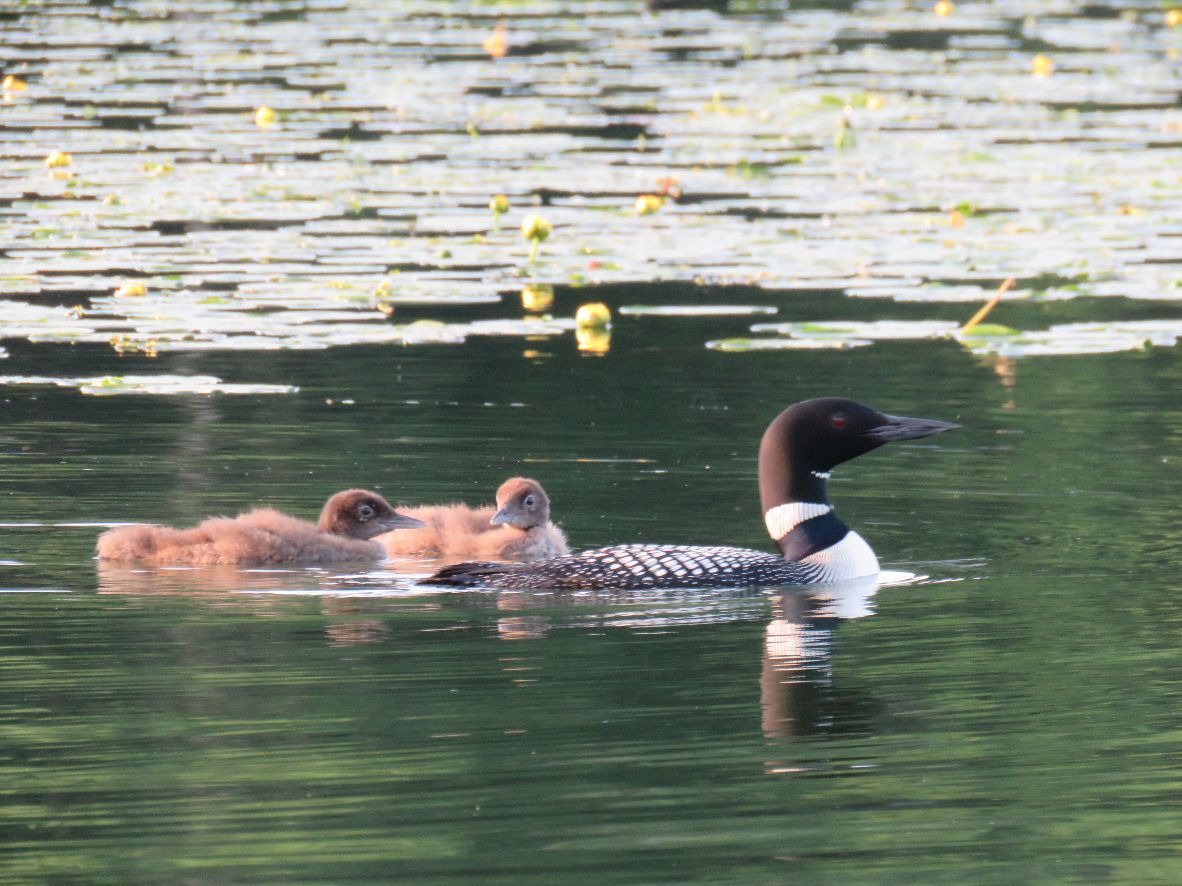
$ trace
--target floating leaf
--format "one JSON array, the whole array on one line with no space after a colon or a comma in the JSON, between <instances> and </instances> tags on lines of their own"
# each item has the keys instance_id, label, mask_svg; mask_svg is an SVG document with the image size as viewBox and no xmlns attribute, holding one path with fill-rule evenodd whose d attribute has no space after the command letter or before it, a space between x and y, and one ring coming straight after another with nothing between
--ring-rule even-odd
<instances>
[{"instance_id":1,"label":"floating leaf","mask_svg":"<svg viewBox=\"0 0 1182 886\"><path fill-rule=\"evenodd\" d=\"M790 336L796 339L835 340L855 340L861 343L886 340L933 339L950 336L958 327L957 323L949 321L890 321L848 322L835 321L831 322L799 322L764 324L756 324L751 327L753 332L764 332Z\"/></svg>"},{"instance_id":2,"label":"floating leaf","mask_svg":"<svg viewBox=\"0 0 1182 886\"><path fill-rule=\"evenodd\" d=\"M630 305L620 307L618 312L622 315L647 316L685 316L689 317L706 316L737 316L761 314L776 314L778 309L773 306L731 305Z\"/></svg>"},{"instance_id":3,"label":"floating leaf","mask_svg":"<svg viewBox=\"0 0 1182 886\"><path fill-rule=\"evenodd\" d=\"M130 394L157 394L164 395L193 394L208 395L217 393L228 394L282 394L298 392L298 388L286 385L254 384L228 384L213 376L194 376L160 375L155 376L127 375L71 378L46 376L0 376L0 385L48 385L77 388L84 394L103 396Z\"/></svg>"},{"instance_id":4,"label":"floating leaf","mask_svg":"<svg viewBox=\"0 0 1182 886\"><path fill-rule=\"evenodd\" d=\"M1001 324L985 323L981 323L960 333L963 338L990 338L1014 336L1021 334L1019 330Z\"/></svg>"},{"instance_id":5,"label":"floating leaf","mask_svg":"<svg viewBox=\"0 0 1182 886\"><path fill-rule=\"evenodd\" d=\"M872 343L867 340L835 337L831 338L771 338L763 339L741 338L732 338L710 341L706 343L707 348L727 352L739 352L781 350L811 350L852 348L868 346Z\"/></svg>"}]
</instances>

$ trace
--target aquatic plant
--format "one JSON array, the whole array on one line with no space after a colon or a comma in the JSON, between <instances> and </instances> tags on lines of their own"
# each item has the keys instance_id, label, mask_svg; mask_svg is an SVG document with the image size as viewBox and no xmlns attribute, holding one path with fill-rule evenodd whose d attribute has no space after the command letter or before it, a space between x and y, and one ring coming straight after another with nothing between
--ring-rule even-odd
<instances>
[{"instance_id":1,"label":"aquatic plant","mask_svg":"<svg viewBox=\"0 0 1182 886\"><path fill-rule=\"evenodd\" d=\"M611 334L610 329L603 327L581 327L576 330L576 345L579 351L587 354L602 355L609 352L611 344Z\"/></svg>"},{"instance_id":2,"label":"aquatic plant","mask_svg":"<svg viewBox=\"0 0 1182 886\"><path fill-rule=\"evenodd\" d=\"M541 243L549 237L553 229L551 224L544 218L537 214L531 214L524 218L521 225L522 236L531 243L529 258L531 264L536 261L537 254Z\"/></svg>"},{"instance_id":3,"label":"aquatic plant","mask_svg":"<svg viewBox=\"0 0 1182 886\"><path fill-rule=\"evenodd\" d=\"M644 194L637 197L634 208L636 215L649 215L658 212L664 204L664 198L654 194Z\"/></svg>"},{"instance_id":4,"label":"aquatic plant","mask_svg":"<svg viewBox=\"0 0 1182 886\"><path fill-rule=\"evenodd\" d=\"M678 179L672 176L665 176L656 179L656 194L664 198L667 198L675 201L679 199L682 195Z\"/></svg>"},{"instance_id":5,"label":"aquatic plant","mask_svg":"<svg viewBox=\"0 0 1182 886\"><path fill-rule=\"evenodd\" d=\"M27 90L27 83L23 80L12 74L5 76L0 86L4 102L11 102L15 100L15 94Z\"/></svg>"},{"instance_id":6,"label":"aquatic plant","mask_svg":"<svg viewBox=\"0 0 1182 886\"><path fill-rule=\"evenodd\" d=\"M554 300L554 287L549 284L538 284L532 283L524 286L520 295L522 305L525 310L533 312L543 312L548 310L552 307Z\"/></svg>"},{"instance_id":7,"label":"aquatic plant","mask_svg":"<svg viewBox=\"0 0 1182 886\"><path fill-rule=\"evenodd\" d=\"M577 310L575 320L577 328L606 328L611 326L611 311L604 303L596 302L581 305Z\"/></svg>"},{"instance_id":8,"label":"aquatic plant","mask_svg":"<svg viewBox=\"0 0 1182 886\"><path fill-rule=\"evenodd\" d=\"M845 150L855 147L857 142L856 136L851 119L851 108L846 107L839 118L837 127L834 134L833 145L838 150Z\"/></svg>"},{"instance_id":9,"label":"aquatic plant","mask_svg":"<svg viewBox=\"0 0 1182 886\"><path fill-rule=\"evenodd\" d=\"M983 321L1001 300L1004 295L1016 282L1015 278L1010 277L1005 280L985 305L968 320L960 330L961 335L968 334Z\"/></svg>"},{"instance_id":10,"label":"aquatic plant","mask_svg":"<svg viewBox=\"0 0 1182 886\"><path fill-rule=\"evenodd\" d=\"M147 295L147 289L144 283L137 281L131 281L123 284L113 292L114 297L118 298L141 297Z\"/></svg>"},{"instance_id":11,"label":"aquatic plant","mask_svg":"<svg viewBox=\"0 0 1182 886\"><path fill-rule=\"evenodd\" d=\"M506 34L506 28L504 22L498 22L491 33L489 33L482 43L482 47L489 56L495 59L503 58L508 52L508 44Z\"/></svg>"},{"instance_id":12,"label":"aquatic plant","mask_svg":"<svg viewBox=\"0 0 1182 886\"><path fill-rule=\"evenodd\" d=\"M510 205L509 201L506 195L502 194L496 194L489 200L489 208L493 215L494 221L493 228L494 232L499 230L501 216L509 211Z\"/></svg>"},{"instance_id":13,"label":"aquatic plant","mask_svg":"<svg viewBox=\"0 0 1182 886\"><path fill-rule=\"evenodd\" d=\"M299 388L291 385L225 383L219 377L199 375L189 376L162 374L158 375L111 375L88 377L20 376L0 376L0 386L51 386L75 388L86 395L105 396L129 394L136 395L225 394L242 395L265 394L285 394L298 392Z\"/></svg>"},{"instance_id":14,"label":"aquatic plant","mask_svg":"<svg viewBox=\"0 0 1182 886\"><path fill-rule=\"evenodd\" d=\"M1040 78L1045 78L1051 76L1054 71L1054 62L1050 57L1041 53L1034 56L1031 61L1031 72L1033 77Z\"/></svg>"}]
</instances>

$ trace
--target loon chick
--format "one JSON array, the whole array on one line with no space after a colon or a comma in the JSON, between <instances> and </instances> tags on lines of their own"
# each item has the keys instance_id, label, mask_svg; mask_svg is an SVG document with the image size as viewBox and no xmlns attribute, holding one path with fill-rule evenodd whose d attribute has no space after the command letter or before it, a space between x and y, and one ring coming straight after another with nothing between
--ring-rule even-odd
<instances>
[{"instance_id":1,"label":"loon chick","mask_svg":"<svg viewBox=\"0 0 1182 886\"><path fill-rule=\"evenodd\" d=\"M504 482L496 493L496 507L473 508L460 504L403 508L405 512L426 524L421 529L393 532L378 538L390 556L410 556L459 559L506 560L524 562L567 555L569 551L564 534L550 520L550 500L538 481L521 477L514 477Z\"/></svg>"},{"instance_id":2,"label":"loon chick","mask_svg":"<svg viewBox=\"0 0 1182 886\"><path fill-rule=\"evenodd\" d=\"M418 519L396 512L381 495L367 490L351 489L334 494L325 504L316 525L271 509L255 509L234 518L210 517L194 528L180 529L156 525L138 524L111 529L99 536L95 547L99 560L142 562L151 565L189 564L194 565L304 563L340 562L383 559L384 548L371 538L397 527L417 527L423 525Z\"/></svg>"},{"instance_id":3,"label":"loon chick","mask_svg":"<svg viewBox=\"0 0 1182 886\"><path fill-rule=\"evenodd\" d=\"M921 438L958 427L950 422L890 416L844 398L819 398L798 403L783 411L767 428L760 444L758 466L761 504L768 530L780 549L780 557L744 548L633 544L609 547L524 565L464 563L442 569L423 583L514 589L631 589L805 584L839 581L878 574L878 561L867 543L837 517L827 499L826 482L831 468L891 441Z\"/></svg>"}]
</instances>

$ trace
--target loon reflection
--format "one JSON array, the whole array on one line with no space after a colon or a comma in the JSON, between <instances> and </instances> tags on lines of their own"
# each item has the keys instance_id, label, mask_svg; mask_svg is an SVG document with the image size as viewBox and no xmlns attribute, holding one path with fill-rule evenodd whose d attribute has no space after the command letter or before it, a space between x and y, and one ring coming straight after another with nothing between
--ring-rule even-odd
<instances>
[{"instance_id":1,"label":"loon reflection","mask_svg":"<svg viewBox=\"0 0 1182 886\"><path fill-rule=\"evenodd\" d=\"M873 614L873 597L879 585L876 578L864 578L836 584L786 590L772 596L772 617L765 628L759 681L762 731L767 739L782 739L805 735L858 732L869 729L873 706L859 695L839 689L835 684L831 660L836 632L842 622Z\"/></svg>"},{"instance_id":2,"label":"loon reflection","mask_svg":"<svg viewBox=\"0 0 1182 886\"><path fill-rule=\"evenodd\" d=\"M771 602L771 617L763 630L759 680L760 720L765 739L780 740L800 736L870 732L876 705L860 694L837 686L831 664L837 630L843 622L873 615L875 594L881 585L902 583L915 577L905 573L885 572L875 577L785 589L772 593L756 589L711 592L704 596L671 593L605 592L573 594L568 592L532 593L504 590L492 597L472 597L477 606L482 598L502 612L495 625L500 639L510 641L539 640L560 627L571 627L571 621L537 613L536 609L586 608L589 614L575 626L586 628L617 627L647 629L754 620L753 604L766 614L764 599ZM769 771L781 771L783 764L769 763ZM610 606L609 611L595 611L595 606Z\"/></svg>"},{"instance_id":3,"label":"loon reflection","mask_svg":"<svg viewBox=\"0 0 1182 886\"><path fill-rule=\"evenodd\" d=\"M755 588L698 591L502 592L452 592L449 599L470 608L496 607L495 634L503 641L538 641L556 630L643 630L764 621L759 653L759 720L765 739L780 741L796 737L870 732L874 725L875 705L861 694L839 685L831 666L838 629L843 622L872 615L877 588L915 577L901 573L881 573L876 577L768 591ZM389 587L389 596L371 585L378 573L351 575L314 570L219 567L168 569L135 567L98 562L99 594L185 596L270 614L298 597L319 597L328 646L347 646L390 642L394 633L386 617L393 611L440 607L436 595L406 594L408 588ZM768 762L768 772L792 771L788 763ZM516 671L530 669L515 658L506 667ZM515 674L515 682L526 682L525 674Z\"/></svg>"}]
</instances>

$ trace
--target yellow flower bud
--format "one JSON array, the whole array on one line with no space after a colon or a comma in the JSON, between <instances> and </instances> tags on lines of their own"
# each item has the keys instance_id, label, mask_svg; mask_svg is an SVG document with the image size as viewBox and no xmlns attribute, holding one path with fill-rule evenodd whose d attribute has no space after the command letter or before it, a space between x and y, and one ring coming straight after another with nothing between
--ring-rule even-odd
<instances>
[{"instance_id":1,"label":"yellow flower bud","mask_svg":"<svg viewBox=\"0 0 1182 886\"><path fill-rule=\"evenodd\" d=\"M658 195L650 194L645 194L637 197L635 205L635 211L637 215L646 215L653 214L660 210L664 203L664 199Z\"/></svg>"},{"instance_id":2,"label":"yellow flower bud","mask_svg":"<svg viewBox=\"0 0 1182 886\"><path fill-rule=\"evenodd\" d=\"M576 343L579 350L587 354L603 355L610 350L611 334L609 329L600 327L576 328Z\"/></svg>"},{"instance_id":3,"label":"yellow flower bud","mask_svg":"<svg viewBox=\"0 0 1182 886\"><path fill-rule=\"evenodd\" d=\"M552 225L539 215L531 214L523 219L521 229L523 237L531 242L531 248L528 260L532 263L536 258L540 243L547 239L552 230Z\"/></svg>"},{"instance_id":4,"label":"yellow flower bud","mask_svg":"<svg viewBox=\"0 0 1182 886\"><path fill-rule=\"evenodd\" d=\"M503 57L508 53L508 48L505 24L501 22L496 25L494 29L485 39L482 44L483 49L494 59L498 59Z\"/></svg>"},{"instance_id":5,"label":"yellow flower bud","mask_svg":"<svg viewBox=\"0 0 1182 886\"><path fill-rule=\"evenodd\" d=\"M141 282L136 281L125 283L114 291L114 297L118 298L133 297L141 297L147 294L146 286Z\"/></svg>"},{"instance_id":6,"label":"yellow flower bud","mask_svg":"<svg viewBox=\"0 0 1182 886\"><path fill-rule=\"evenodd\" d=\"M554 300L554 289L552 285L546 284L527 284L521 292L521 302L524 310L535 312L543 312L548 310L552 307Z\"/></svg>"},{"instance_id":7,"label":"yellow flower bud","mask_svg":"<svg viewBox=\"0 0 1182 886\"><path fill-rule=\"evenodd\" d=\"M72 165L72 158L71 154L61 151L52 151L45 159L45 166L51 169L68 167Z\"/></svg>"},{"instance_id":8,"label":"yellow flower bud","mask_svg":"<svg viewBox=\"0 0 1182 886\"><path fill-rule=\"evenodd\" d=\"M606 328L611 326L611 311L604 303L588 303L579 307L576 314L576 325L580 328Z\"/></svg>"},{"instance_id":9,"label":"yellow flower bud","mask_svg":"<svg viewBox=\"0 0 1182 886\"><path fill-rule=\"evenodd\" d=\"M278 115L273 109L266 105L260 105L255 112L254 119L255 124L260 127L267 127L275 124L278 119Z\"/></svg>"},{"instance_id":10,"label":"yellow flower bud","mask_svg":"<svg viewBox=\"0 0 1182 886\"><path fill-rule=\"evenodd\" d=\"M553 229L551 224L541 216L536 214L532 214L525 217L522 222L521 227L522 236L527 240L536 241L543 241L548 238Z\"/></svg>"},{"instance_id":11,"label":"yellow flower bud","mask_svg":"<svg viewBox=\"0 0 1182 886\"><path fill-rule=\"evenodd\" d=\"M1034 77L1048 77L1054 72L1054 64L1051 58L1044 54L1039 54L1034 56L1031 62L1031 72Z\"/></svg>"}]
</instances>

